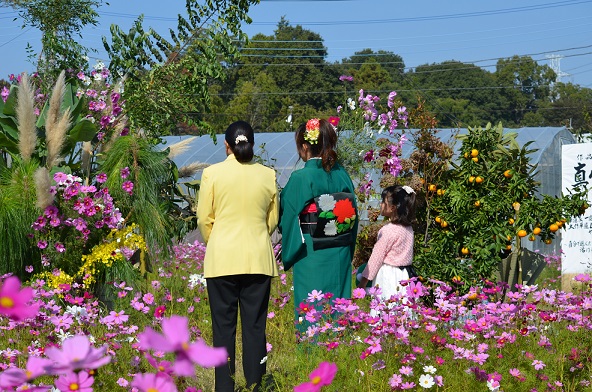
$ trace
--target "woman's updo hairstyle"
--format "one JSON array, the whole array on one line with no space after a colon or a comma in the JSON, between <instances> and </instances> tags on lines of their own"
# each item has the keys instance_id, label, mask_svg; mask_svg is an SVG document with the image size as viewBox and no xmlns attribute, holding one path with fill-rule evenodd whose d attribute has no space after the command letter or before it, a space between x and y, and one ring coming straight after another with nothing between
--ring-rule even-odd
<instances>
[{"instance_id":1,"label":"woman's updo hairstyle","mask_svg":"<svg viewBox=\"0 0 592 392\"><path fill-rule=\"evenodd\" d=\"M254 143L254 132L250 124L244 121L237 121L230 125L225 132L225 140L238 162L245 163L249 162L253 159L254 153L253 149Z\"/></svg>"},{"instance_id":2,"label":"woman's updo hairstyle","mask_svg":"<svg viewBox=\"0 0 592 392\"><path fill-rule=\"evenodd\" d=\"M311 157L320 157L322 160L322 165L325 171L329 172L337 161L337 154L335 150L337 142L337 134L333 125L324 119L312 119L305 123L299 126L296 132L295 137L298 151L303 153L303 145L307 144L311 153Z\"/></svg>"}]
</instances>

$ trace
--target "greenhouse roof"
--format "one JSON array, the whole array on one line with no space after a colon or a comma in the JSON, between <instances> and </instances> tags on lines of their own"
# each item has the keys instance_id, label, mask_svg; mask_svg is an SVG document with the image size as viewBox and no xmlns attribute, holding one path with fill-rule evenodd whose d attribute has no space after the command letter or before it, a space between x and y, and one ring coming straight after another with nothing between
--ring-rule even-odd
<instances>
[{"instance_id":1,"label":"greenhouse roof","mask_svg":"<svg viewBox=\"0 0 592 392\"><path fill-rule=\"evenodd\" d=\"M290 132L282 133L255 133L255 154L261 157L266 164L274 167L277 172L279 185L284 186L293 170L300 168L303 164L299 159L295 145L294 134ZM532 164L538 164L543 153L560 137L560 144L572 144L577 142L572 134L564 127L525 127L516 129L505 128L504 132L516 132L519 145L523 146L526 142L533 141L529 148L538 150L531 155ZM190 144L188 149L183 153L173 158L174 162L180 167L195 162L214 164L225 160L224 135L217 135L217 144L208 136L197 137ZM436 134L445 142L451 142L455 134L466 134L468 129L443 129ZM169 136L164 138L167 146L186 139L192 136ZM403 157L408 157L413 149L413 145L408 141L403 147ZM459 148L461 142L455 142L455 148ZM197 173L195 179L200 178L201 173Z\"/></svg>"}]
</instances>

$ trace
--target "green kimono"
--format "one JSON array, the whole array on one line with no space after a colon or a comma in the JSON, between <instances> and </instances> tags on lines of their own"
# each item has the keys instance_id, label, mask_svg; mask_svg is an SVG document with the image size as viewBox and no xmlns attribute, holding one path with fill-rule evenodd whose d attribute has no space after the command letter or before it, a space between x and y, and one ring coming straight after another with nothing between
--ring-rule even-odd
<instances>
[{"instance_id":1,"label":"green kimono","mask_svg":"<svg viewBox=\"0 0 592 392\"><path fill-rule=\"evenodd\" d=\"M336 164L329 173L323 169L321 159L314 158L307 161L304 168L293 172L288 182L281 193L280 202L280 220L279 227L282 234L282 258L285 270L293 269L294 295L294 302L296 311L301 302L305 302L309 293L315 290L333 294L335 298L351 298L352 261L357 231L357 219L351 234L351 243L346 246L314 250L310 234L302 234L299 217L302 211L314 198L323 194L342 192L354 193L354 186L349 176L342 166Z\"/></svg>"}]
</instances>

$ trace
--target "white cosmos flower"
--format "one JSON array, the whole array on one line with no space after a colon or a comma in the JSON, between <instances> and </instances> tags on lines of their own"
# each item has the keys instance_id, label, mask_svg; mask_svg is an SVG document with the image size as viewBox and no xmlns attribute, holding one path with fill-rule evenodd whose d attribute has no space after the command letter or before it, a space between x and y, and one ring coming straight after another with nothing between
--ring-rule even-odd
<instances>
[{"instance_id":1,"label":"white cosmos flower","mask_svg":"<svg viewBox=\"0 0 592 392\"><path fill-rule=\"evenodd\" d=\"M356 106L355 102L352 98L348 98L347 103L348 106L350 110L355 110Z\"/></svg>"},{"instance_id":2,"label":"white cosmos flower","mask_svg":"<svg viewBox=\"0 0 592 392\"><path fill-rule=\"evenodd\" d=\"M337 229L336 222L335 220L331 220L327 222L324 228L324 234L327 236L333 236L337 235Z\"/></svg>"},{"instance_id":3,"label":"white cosmos flower","mask_svg":"<svg viewBox=\"0 0 592 392\"><path fill-rule=\"evenodd\" d=\"M419 385L424 388L428 389L432 387L435 383L433 378L431 375L427 374L423 374L419 379Z\"/></svg>"},{"instance_id":4,"label":"white cosmos flower","mask_svg":"<svg viewBox=\"0 0 592 392\"><path fill-rule=\"evenodd\" d=\"M326 194L324 194L319 197L319 201L318 202L319 206L322 211L332 211L336 203L336 201L332 195Z\"/></svg>"},{"instance_id":5,"label":"white cosmos flower","mask_svg":"<svg viewBox=\"0 0 592 392\"><path fill-rule=\"evenodd\" d=\"M424 366L423 369L424 372L429 374L433 374L436 373L437 369L433 366L429 365L430 366Z\"/></svg>"},{"instance_id":6,"label":"white cosmos flower","mask_svg":"<svg viewBox=\"0 0 592 392\"><path fill-rule=\"evenodd\" d=\"M74 335L68 332L63 330L64 329L59 329L58 334L57 333L59 340L60 338L60 342L62 342L66 339Z\"/></svg>"}]
</instances>

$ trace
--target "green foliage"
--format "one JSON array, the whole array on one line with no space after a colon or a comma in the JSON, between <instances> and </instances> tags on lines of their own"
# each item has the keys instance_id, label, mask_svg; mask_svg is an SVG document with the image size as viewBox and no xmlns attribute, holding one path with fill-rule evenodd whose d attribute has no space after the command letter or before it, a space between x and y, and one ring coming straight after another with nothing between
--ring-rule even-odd
<instances>
[{"instance_id":1,"label":"green foliage","mask_svg":"<svg viewBox=\"0 0 592 392\"><path fill-rule=\"evenodd\" d=\"M517 124L519 124L526 113L537 109L541 102L546 102L550 99L551 83L557 78L555 73L548 65L540 65L529 56L514 56L510 59L499 59L496 68L496 78L500 86L510 86L515 88L505 88L500 91L507 101L506 112L511 115L510 120Z\"/></svg>"},{"instance_id":2,"label":"green foliage","mask_svg":"<svg viewBox=\"0 0 592 392\"><path fill-rule=\"evenodd\" d=\"M537 184L533 179L535 168L530 162L528 144L520 148L515 141L515 133L504 133L501 123L496 126L489 125L485 128L469 128L469 134L457 137L462 141L460 162L453 164L453 168L443 174L427 189L427 198L432 200L427 206L426 235L419 238L415 261L418 269L423 276L448 281L457 276L469 285L481 285L483 279L492 279L499 262L509 254L513 239L527 236L531 240L551 241L554 237L554 228L550 226L558 221L560 226L569 219L582 213L585 200L583 192L558 198L543 195L538 197Z\"/></svg>"},{"instance_id":3,"label":"green foliage","mask_svg":"<svg viewBox=\"0 0 592 392\"><path fill-rule=\"evenodd\" d=\"M82 38L81 32L84 27L89 25L96 26L98 17L96 10L101 4L102 0L71 0L67 1L45 0L29 0L15 3L14 7L18 9L19 15L24 21L23 27L28 26L36 28L42 32L41 42L42 48L36 60L38 71L42 76L45 87L52 86L62 69L85 69L88 64L86 55L90 50L76 40L76 36Z\"/></svg>"},{"instance_id":4,"label":"green foliage","mask_svg":"<svg viewBox=\"0 0 592 392\"><path fill-rule=\"evenodd\" d=\"M115 143L100 165L101 170L107 174L108 178L107 185L113 197L122 203L118 205L126 221L137 223L140 227L149 249L151 253L161 252L168 255L169 248L172 243L175 232L173 218L170 214L172 201L167 196L174 185L173 171L170 160L167 158L168 152L157 151L146 139L132 136L124 136L116 139ZM121 177L120 170L125 167L129 167L130 173L129 179L134 183L133 196L128 196L122 188L122 183L127 180Z\"/></svg>"},{"instance_id":5,"label":"green foliage","mask_svg":"<svg viewBox=\"0 0 592 392\"><path fill-rule=\"evenodd\" d=\"M35 206L36 200L35 186L33 177L37 162L22 163L17 157L12 163L12 168L0 166L0 275L12 272L24 280L29 276L25 271L25 266L32 265L37 270L41 264L39 254L28 236L32 232L31 225L37 217L38 211Z\"/></svg>"},{"instance_id":6,"label":"green foliage","mask_svg":"<svg viewBox=\"0 0 592 392\"><path fill-rule=\"evenodd\" d=\"M201 133L215 133L203 119L202 113L208 109L210 102L208 85L211 81L225 79L224 64L233 62L238 57L238 46L235 42L242 42L247 38L240 28L243 22L251 23L247 13L251 4L257 3L259 0L242 0L231 2L220 0L209 0L203 4L193 0L186 0L187 18L179 15L177 31L170 30L170 39L166 39L152 29L145 31L142 25L142 16L138 19L128 33L124 33L117 25L111 25L112 41L111 45L103 38L104 46L110 58L110 70L113 74L126 78L126 87L124 95L126 102L126 109L132 128L142 128L152 136L168 135L180 123L196 125Z\"/></svg>"}]
</instances>

